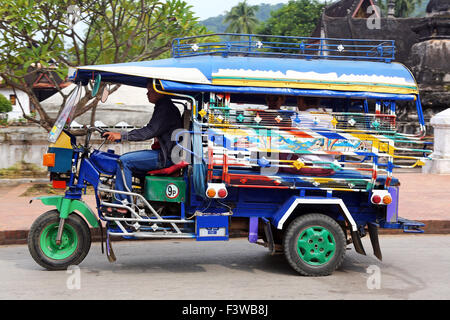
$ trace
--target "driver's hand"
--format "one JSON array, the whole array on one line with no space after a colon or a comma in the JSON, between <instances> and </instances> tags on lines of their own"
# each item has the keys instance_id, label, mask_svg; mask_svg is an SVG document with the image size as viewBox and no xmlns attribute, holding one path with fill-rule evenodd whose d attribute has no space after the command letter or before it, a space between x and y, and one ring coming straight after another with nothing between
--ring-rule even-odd
<instances>
[{"instance_id":1,"label":"driver's hand","mask_svg":"<svg viewBox=\"0 0 450 320\"><path fill-rule=\"evenodd\" d=\"M108 141L112 141L112 142L116 141L120 141L121 139L121 133L119 132L105 132L102 136L106 138Z\"/></svg>"}]
</instances>

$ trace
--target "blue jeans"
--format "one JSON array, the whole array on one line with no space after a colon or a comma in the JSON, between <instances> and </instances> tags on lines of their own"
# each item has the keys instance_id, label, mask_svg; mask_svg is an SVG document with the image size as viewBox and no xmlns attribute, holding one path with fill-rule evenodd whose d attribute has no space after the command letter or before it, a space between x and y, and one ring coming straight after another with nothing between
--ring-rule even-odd
<instances>
[{"instance_id":1,"label":"blue jeans","mask_svg":"<svg viewBox=\"0 0 450 320\"><path fill-rule=\"evenodd\" d=\"M163 167L159 160L159 156L160 150L140 150L138 151L131 152L121 155L120 160L122 161L123 165L125 180L126 184L131 191L132 189L132 178L133 174L145 176L148 171L160 169ZM124 184L122 177L120 166L118 164L116 171L115 190L122 191L127 191ZM116 198L119 200L124 200L128 196L120 194L116 194ZM171 163L167 164L171 166ZM127 199L130 201L130 198Z\"/></svg>"}]
</instances>

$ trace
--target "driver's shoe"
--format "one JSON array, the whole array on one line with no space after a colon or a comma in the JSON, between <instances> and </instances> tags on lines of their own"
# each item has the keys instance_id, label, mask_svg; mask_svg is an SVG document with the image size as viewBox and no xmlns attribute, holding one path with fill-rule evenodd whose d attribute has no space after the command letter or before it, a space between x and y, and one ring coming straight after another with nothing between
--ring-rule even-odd
<instances>
[{"instance_id":1,"label":"driver's shoe","mask_svg":"<svg viewBox=\"0 0 450 320\"><path fill-rule=\"evenodd\" d=\"M103 206L102 205L101 210L105 215L105 216L117 218L127 218L128 215L129 217L129 211L125 209L120 208L116 208L112 207Z\"/></svg>"}]
</instances>

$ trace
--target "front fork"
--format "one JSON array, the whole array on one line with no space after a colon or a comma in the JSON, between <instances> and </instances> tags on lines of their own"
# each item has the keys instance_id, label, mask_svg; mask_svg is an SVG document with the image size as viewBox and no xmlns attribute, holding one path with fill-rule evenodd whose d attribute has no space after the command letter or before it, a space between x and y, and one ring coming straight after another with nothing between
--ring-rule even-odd
<instances>
[{"instance_id":1,"label":"front fork","mask_svg":"<svg viewBox=\"0 0 450 320\"><path fill-rule=\"evenodd\" d=\"M64 228L65 218L60 218L58 229L56 240L56 245L58 245L58 247L61 243L62 233Z\"/></svg>"}]
</instances>

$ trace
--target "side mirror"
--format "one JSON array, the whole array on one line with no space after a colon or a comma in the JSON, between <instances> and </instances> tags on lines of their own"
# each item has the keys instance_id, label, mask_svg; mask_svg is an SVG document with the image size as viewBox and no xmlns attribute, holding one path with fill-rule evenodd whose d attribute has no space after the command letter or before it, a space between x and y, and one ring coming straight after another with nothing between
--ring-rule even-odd
<instances>
[{"instance_id":1,"label":"side mirror","mask_svg":"<svg viewBox=\"0 0 450 320\"><path fill-rule=\"evenodd\" d=\"M101 101L103 103L105 103L107 100L109 96L109 86L105 86L102 94Z\"/></svg>"},{"instance_id":2,"label":"side mirror","mask_svg":"<svg viewBox=\"0 0 450 320\"><path fill-rule=\"evenodd\" d=\"M97 94L100 87L101 81L101 75L99 74L97 74L95 78L91 95L93 96L91 97L95 97Z\"/></svg>"}]
</instances>

